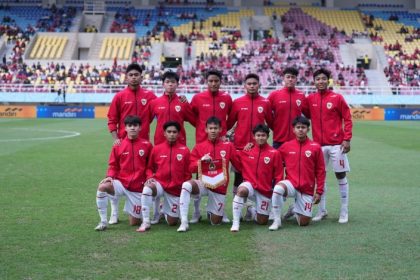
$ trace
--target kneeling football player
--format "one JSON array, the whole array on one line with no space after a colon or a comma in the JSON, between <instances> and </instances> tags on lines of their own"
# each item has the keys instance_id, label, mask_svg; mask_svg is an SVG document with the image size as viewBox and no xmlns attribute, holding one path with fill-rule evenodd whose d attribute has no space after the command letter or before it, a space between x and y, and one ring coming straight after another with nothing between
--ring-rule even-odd
<instances>
[{"instance_id":1,"label":"kneeling football player","mask_svg":"<svg viewBox=\"0 0 420 280\"><path fill-rule=\"evenodd\" d=\"M163 196L164 197L163 210L167 223L171 226L177 225L179 218L179 199L182 183L192 178L189 171L190 155L189 149L178 141L181 129L180 123L173 121L168 121L163 125L164 135L167 141L153 147L148 164L147 173L147 180L144 186L142 196L142 209L143 221L137 232L144 232L151 228L150 215L150 211L153 202L153 198L158 199Z\"/></svg>"},{"instance_id":2,"label":"kneeling football player","mask_svg":"<svg viewBox=\"0 0 420 280\"><path fill-rule=\"evenodd\" d=\"M95 230L102 231L108 227L107 216L108 198L113 199L118 199L124 195L126 199L124 211L129 214L129 221L130 225L139 225L141 221L141 193L143 190L143 185L146 179L146 170L147 164L152 148L152 144L146 140L139 138L139 133L141 129L141 122L139 117L129 115L124 120L127 136L121 141L120 145L113 145L109 161L109 167L107 173L107 177L100 182L97 191L96 201L99 214L101 220Z\"/></svg>"},{"instance_id":3,"label":"kneeling football player","mask_svg":"<svg viewBox=\"0 0 420 280\"><path fill-rule=\"evenodd\" d=\"M312 216L312 205L318 203L323 192L326 176L324 159L321 147L319 144L309 139L307 135L309 131L310 124L308 119L302 116L294 118L292 125L295 136L296 134L296 139L284 143L279 150L287 171L285 179L276 184L273 191L272 202L272 206L274 217L274 223L268 228L271 230L278 230L281 225L281 212L284 202L283 197L294 197L295 201L294 212L295 212L297 221L300 226L305 226L310 223Z\"/></svg>"},{"instance_id":4,"label":"kneeling football player","mask_svg":"<svg viewBox=\"0 0 420 280\"><path fill-rule=\"evenodd\" d=\"M244 204L248 198L252 200L256 203L256 214L255 219L258 224L265 225L268 223L272 192L272 187L273 181L278 182L282 179L283 173L283 166L279 152L267 143L269 136L269 127L264 124L257 124L253 130L253 136L256 144L249 150L242 150L239 154L241 169L244 180L239 186L236 194L233 200L233 223L231 229L232 233L239 231L241 214Z\"/></svg>"}]
</instances>

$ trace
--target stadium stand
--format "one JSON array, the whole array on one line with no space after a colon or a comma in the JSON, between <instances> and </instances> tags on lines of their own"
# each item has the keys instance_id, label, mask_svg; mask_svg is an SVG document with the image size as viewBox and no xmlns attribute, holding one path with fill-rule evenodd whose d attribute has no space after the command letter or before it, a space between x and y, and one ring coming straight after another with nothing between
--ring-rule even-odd
<instances>
[{"instance_id":1,"label":"stadium stand","mask_svg":"<svg viewBox=\"0 0 420 280\"><path fill-rule=\"evenodd\" d=\"M113 61L113 66L102 65L90 66L89 63L65 65L49 62L56 67L34 64L25 66L22 56L35 33L45 30L60 32L70 29L72 23L70 18L76 14L79 8L69 8L63 9L19 6L0 9L4 21L0 25L0 34L6 34L5 39L12 51L11 55L6 55L0 75L1 83L55 84L64 82L70 86L111 84L116 85L123 83L125 66L120 60L138 62L146 66L144 81L147 84L157 84L164 69L148 62L152 55L154 43L173 42L185 42L189 53L186 63L175 70L180 74L182 84L190 85L203 83L201 73L210 68L219 68L224 70L226 85L240 85L245 75L251 71L259 73L264 86L277 86L282 83L281 72L285 67L294 66L300 70L299 86L312 86L312 71L321 66L326 66L333 71L333 82L335 86L367 86L368 82L363 69L345 65L339 51L340 44L352 43L355 34L369 34L374 44L379 44L384 46L388 59L384 72L392 86L405 85L419 86L418 69L420 52L417 47L420 33L414 22L419 17L414 13L399 11L370 11L362 13L354 10L328 10L312 7L291 7L268 6L263 8L263 13L272 19L273 23L280 22L282 29L281 34L275 29L269 30L266 38L255 41L250 41L242 36L240 19L255 16L255 10L218 7L164 5L151 9L129 8L127 3L121 5L120 1L109 1L109 10L115 17L108 31L116 33L136 33L137 39L106 35L99 40L98 55L99 60ZM52 36L35 36L28 54L28 58L49 61L60 58L68 41L57 33ZM83 1L74 0L65 2L81 5ZM397 16L398 20L389 20L389 16Z\"/></svg>"}]
</instances>

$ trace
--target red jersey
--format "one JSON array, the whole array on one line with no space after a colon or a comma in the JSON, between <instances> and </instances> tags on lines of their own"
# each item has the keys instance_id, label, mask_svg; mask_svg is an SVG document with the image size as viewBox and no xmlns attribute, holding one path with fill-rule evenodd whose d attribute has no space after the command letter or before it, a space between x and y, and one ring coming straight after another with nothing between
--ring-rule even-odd
<instances>
[{"instance_id":1,"label":"red jersey","mask_svg":"<svg viewBox=\"0 0 420 280\"><path fill-rule=\"evenodd\" d=\"M240 153L241 172L244 180L252 184L253 188L266 197L271 198L272 194L272 189L273 179L276 183L282 180L283 176L283 165L280 153L269 145L265 144L266 145L255 145L251 150L247 151L242 150Z\"/></svg>"},{"instance_id":2,"label":"red jersey","mask_svg":"<svg viewBox=\"0 0 420 280\"><path fill-rule=\"evenodd\" d=\"M200 93L193 96L191 103L192 109L197 119L196 124L196 143L201 143L207 139L207 135L205 131L206 123L209 117L215 116L221 120L222 127L222 131L220 136L224 136L227 132L226 127L226 121L232 107L232 98L228 93L219 91L218 93L214 94L208 91L205 91Z\"/></svg>"},{"instance_id":3,"label":"red jersey","mask_svg":"<svg viewBox=\"0 0 420 280\"><path fill-rule=\"evenodd\" d=\"M176 196L180 196L181 189L183 182L187 181L191 179L191 173L189 172L190 156L190 151L186 146L177 142L171 146L166 140L165 142L153 147L147 169L147 178L154 178L160 183L165 191L170 194Z\"/></svg>"},{"instance_id":4,"label":"red jersey","mask_svg":"<svg viewBox=\"0 0 420 280\"><path fill-rule=\"evenodd\" d=\"M190 104L188 102L182 103L179 98L176 94L170 100L168 95L164 94L162 96L151 101L149 105L150 120L152 121L154 117L157 117L157 123L154 138L154 144L157 145L167 141L164 135L163 126L167 121L177 121L181 125L181 129L179 137L178 142L184 145L186 144L186 134L184 126L184 121L187 121L194 125L195 123L195 116L192 111Z\"/></svg>"},{"instance_id":5,"label":"red jersey","mask_svg":"<svg viewBox=\"0 0 420 280\"><path fill-rule=\"evenodd\" d=\"M139 87L135 92L128 87L115 95L110 106L108 113L108 127L110 132L117 130L118 138L123 139L126 135L124 120L128 115L134 115L140 117L141 121L141 130L139 136L141 138L149 140L149 129L150 124L148 106L150 101L156 98L155 94L152 92Z\"/></svg>"},{"instance_id":6,"label":"red jersey","mask_svg":"<svg viewBox=\"0 0 420 280\"><path fill-rule=\"evenodd\" d=\"M127 138L124 138L119 145L113 145L109 161L109 167L107 172L107 176L119 180L126 189L132 192L142 192L144 183L146 180L146 171L147 165L152 149L152 144L146 140L138 138L131 140Z\"/></svg>"},{"instance_id":7,"label":"red jersey","mask_svg":"<svg viewBox=\"0 0 420 280\"><path fill-rule=\"evenodd\" d=\"M282 89L271 92L268 98L271 104L272 109L274 114L273 119L273 141L283 143L295 139L295 134L293 133L293 129L292 122L297 116L301 116L303 112L306 112L308 107L307 99L303 93L295 89L290 91L287 87Z\"/></svg>"},{"instance_id":8,"label":"red jersey","mask_svg":"<svg viewBox=\"0 0 420 280\"><path fill-rule=\"evenodd\" d=\"M227 130L230 130L237 121L237 126L235 130L234 144L237 149L242 149L249 142L255 143L252 131L257 124L266 124L270 127L272 127L272 109L269 100L259 95L253 98L250 94L245 94L245 95L233 101L233 105L227 123Z\"/></svg>"},{"instance_id":9,"label":"red jersey","mask_svg":"<svg viewBox=\"0 0 420 280\"><path fill-rule=\"evenodd\" d=\"M289 180L298 191L312 196L314 194L315 182L317 187L316 192L321 195L323 194L326 175L324 159L321 147L318 143L307 139L302 143L295 139L287 142L282 145L279 150L282 158L284 160L286 172L286 180Z\"/></svg>"},{"instance_id":10,"label":"red jersey","mask_svg":"<svg viewBox=\"0 0 420 280\"><path fill-rule=\"evenodd\" d=\"M308 96L309 112L309 117L311 118L313 139L322 146L329 145L339 145L345 140L351 141L352 135L352 122L350 109L342 95L333 92L328 90L324 93L313 93ZM343 121L344 123L344 130L343 127Z\"/></svg>"},{"instance_id":11,"label":"red jersey","mask_svg":"<svg viewBox=\"0 0 420 280\"><path fill-rule=\"evenodd\" d=\"M191 153L190 170L191 173L198 173L198 163L204 155L209 154L213 160L220 160L225 159L227 164L226 168L229 170L229 161L237 168L239 167L239 163L237 157L235 148L231 142L225 142L218 140L213 142L207 139L207 140L195 145ZM229 171L226 176L228 176L226 184L209 191L212 191L221 194L226 194L229 183Z\"/></svg>"}]
</instances>

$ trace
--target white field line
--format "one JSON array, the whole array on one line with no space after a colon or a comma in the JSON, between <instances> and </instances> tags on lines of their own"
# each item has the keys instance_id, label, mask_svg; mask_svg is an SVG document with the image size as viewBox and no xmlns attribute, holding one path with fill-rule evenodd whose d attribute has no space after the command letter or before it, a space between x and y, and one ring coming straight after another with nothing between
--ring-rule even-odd
<instances>
[{"instance_id":1,"label":"white field line","mask_svg":"<svg viewBox=\"0 0 420 280\"><path fill-rule=\"evenodd\" d=\"M33 138L26 138L6 139L0 139L0 142L12 142L33 141L39 141L52 140L70 138L79 136L82 134L79 132L74 131L58 130L39 129L27 128L13 128L11 129L18 130L30 131L47 132L54 132L64 134L66 135L56 136L43 137Z\"/></svg>"}]
</instances>

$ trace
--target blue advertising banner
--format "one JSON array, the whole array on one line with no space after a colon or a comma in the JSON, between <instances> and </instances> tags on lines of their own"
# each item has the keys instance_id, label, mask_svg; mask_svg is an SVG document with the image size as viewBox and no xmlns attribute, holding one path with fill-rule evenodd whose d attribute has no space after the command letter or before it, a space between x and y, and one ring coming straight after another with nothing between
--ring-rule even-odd
<instances>
[{"instance_id":1,"label":"blue advertising banner","mask_svg":"<svg viewBox=\"0 0 420 280\"><path fill-rule=\"evenodd\" d=\"M94 106L37 106L37 118L94 118L95 114L94 110Z\"/></svg>"},{"instance_id":2,"label":"blue advertising banner","mask_svg":"<svg viewBox=\"0 0 420 280\"><path fill-rule=\"evenodd\" d=\"M420 108L407 109L391 108L386 108L385 111L385 120L420 120Z\"/></svg>"}]
</instances>

